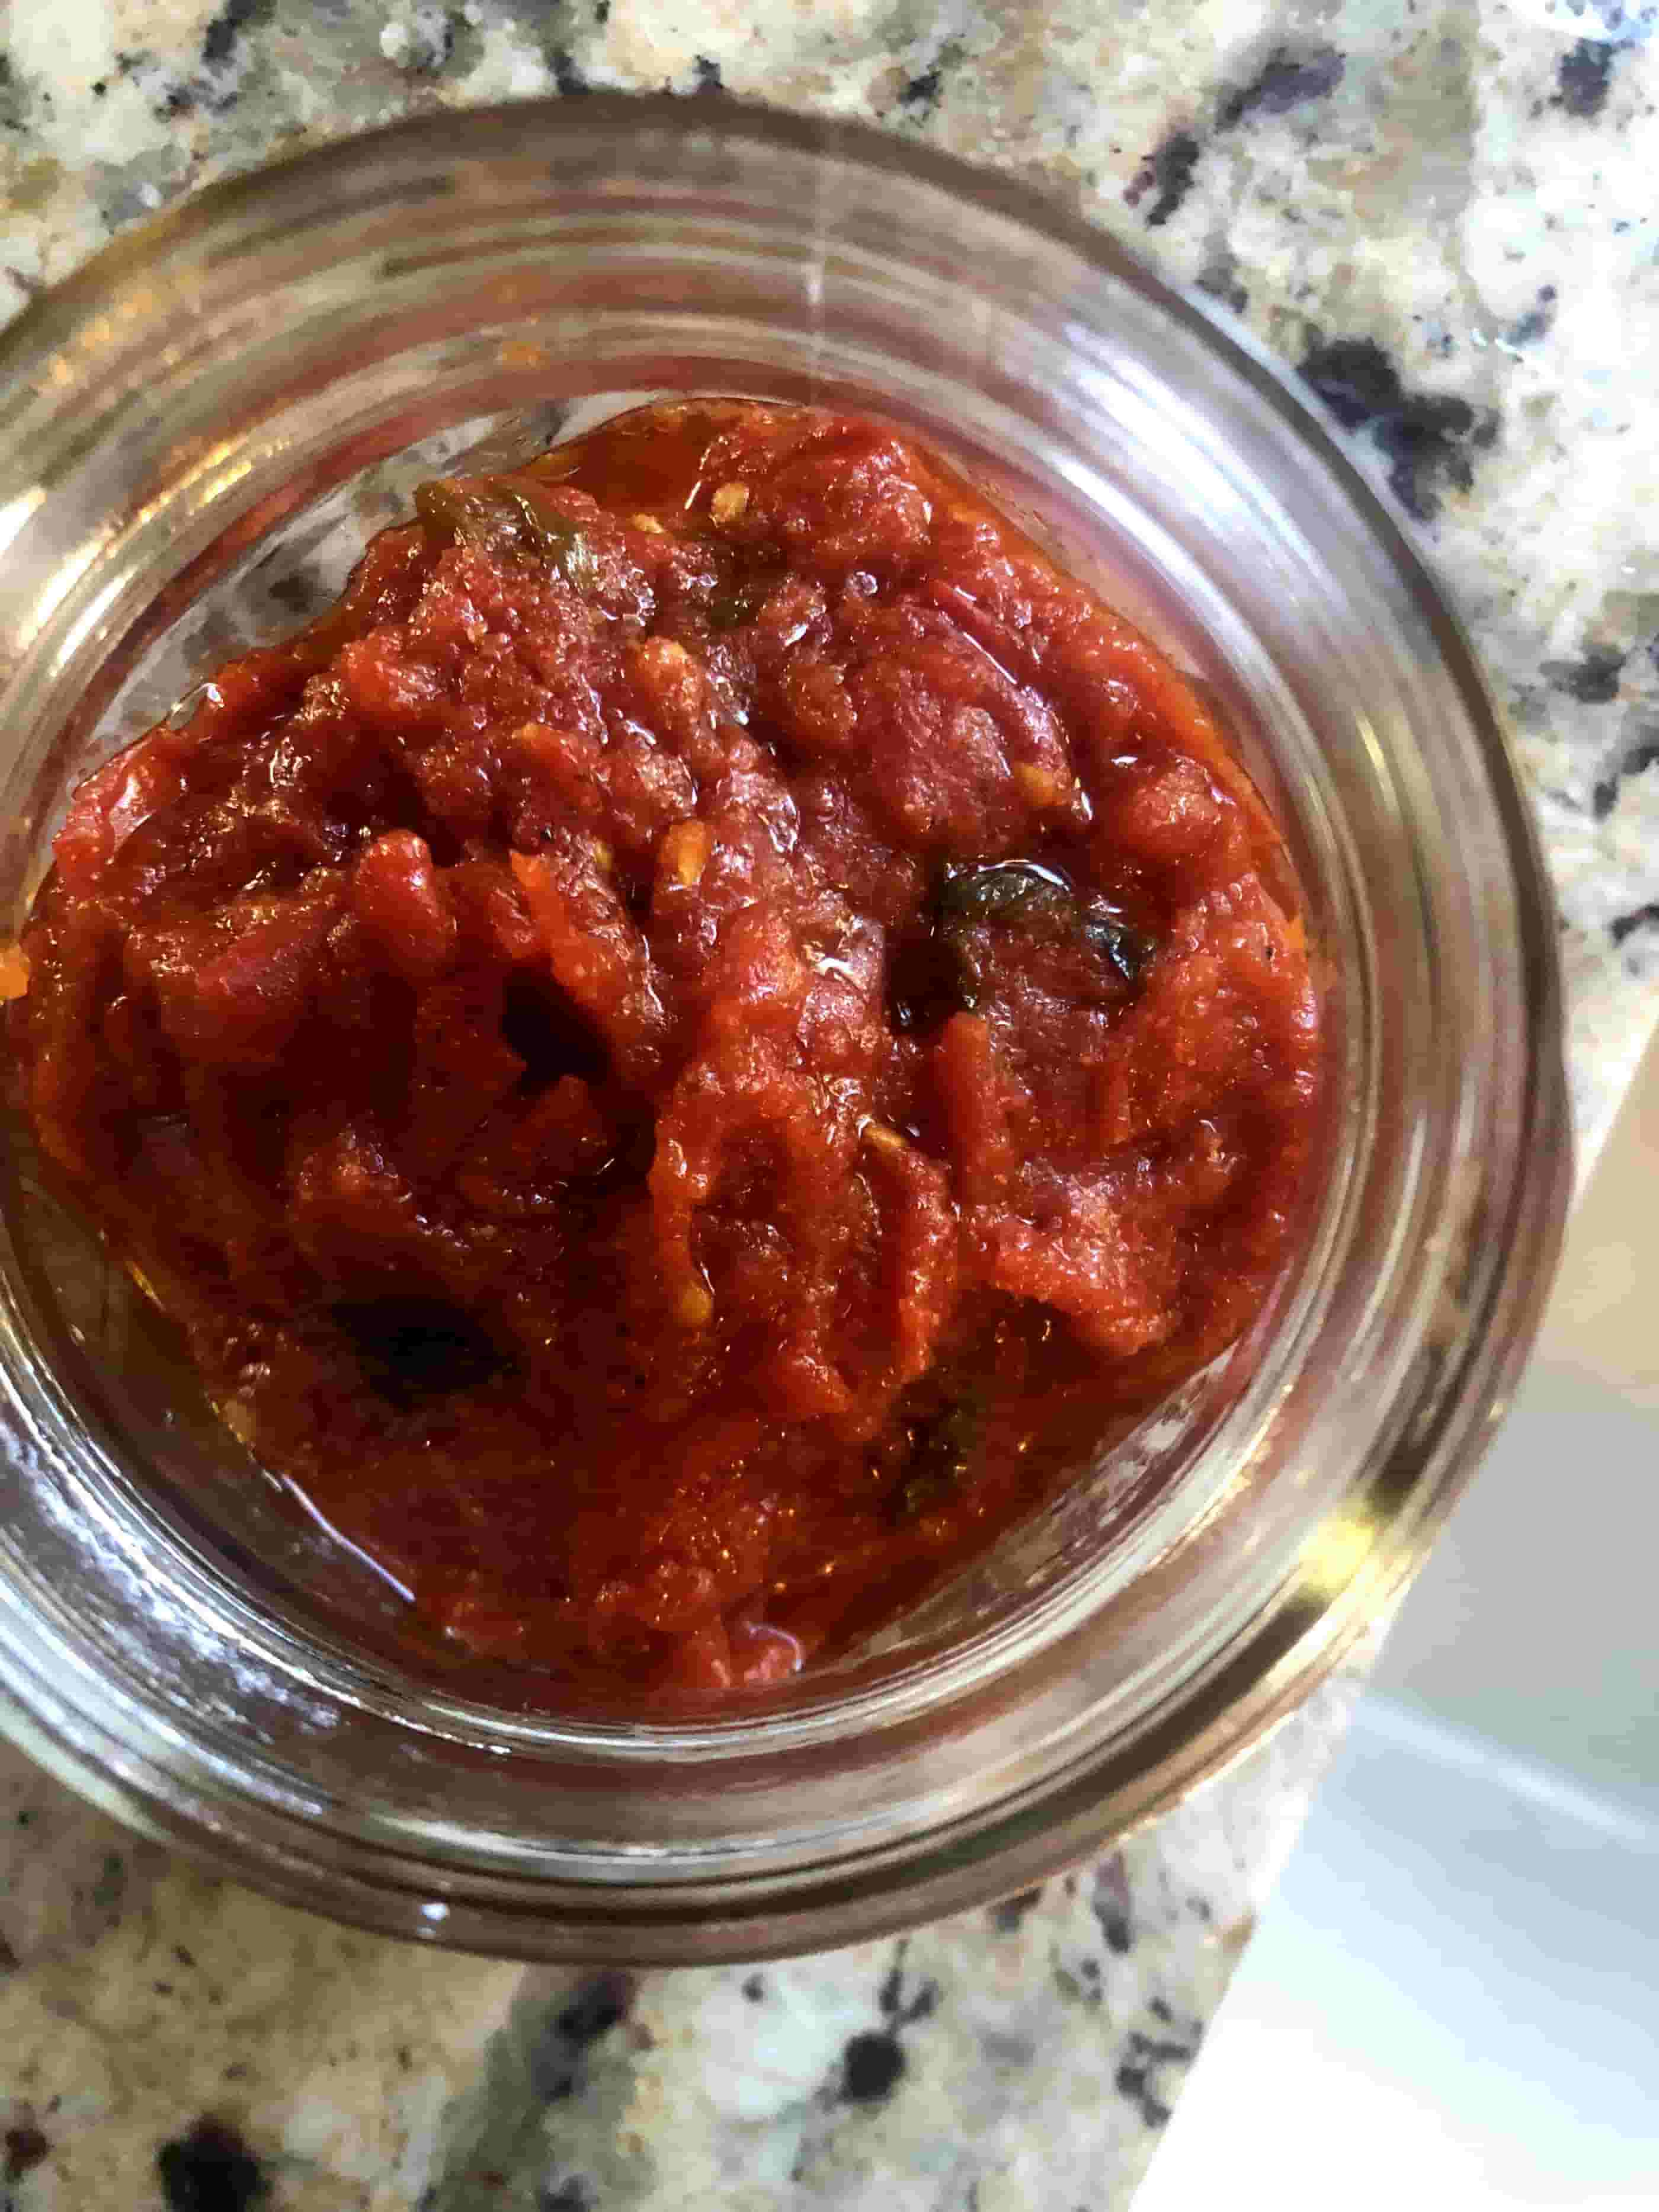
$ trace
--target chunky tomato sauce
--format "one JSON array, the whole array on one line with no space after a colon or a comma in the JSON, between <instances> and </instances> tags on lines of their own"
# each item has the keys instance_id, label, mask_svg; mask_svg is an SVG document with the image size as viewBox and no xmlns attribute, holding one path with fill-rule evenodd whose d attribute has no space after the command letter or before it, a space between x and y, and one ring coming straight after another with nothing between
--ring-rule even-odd
<instances>
[{"instance_id":1,"label":"chunky tomato sauce","mask_svg":"<svg viewBox=\"0 0 1659 2212\"><path fill-rule=\"evenodd\" d=\"M641 410L515 473L425 486L416 520L374 541L337 609L295 639L221 668L185 726L151 731L79 790L10 985L15 1076L43 1146L188 1343L225 1421L405 1587L428 1627L570 1686L769 1683L892 1615L1026 1511L1250 1322L1283 1261L1316 1096L1317 1008L1280 837L1206 709L1162 656L928 456L875 422L790 407L702 402Z\"/></svg>"}]
</instances>

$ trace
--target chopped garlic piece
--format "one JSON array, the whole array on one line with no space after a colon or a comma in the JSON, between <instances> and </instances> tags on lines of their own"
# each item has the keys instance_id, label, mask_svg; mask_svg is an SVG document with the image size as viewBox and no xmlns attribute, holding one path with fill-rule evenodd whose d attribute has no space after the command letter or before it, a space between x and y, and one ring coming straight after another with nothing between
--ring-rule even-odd
<instances>
[{"instance_id":1,"label":"chopped garlic piece","mask_svg":"<svg viewBox=\"0 0 1659 2212\"><path fill-rule=\"evenodd\" d=\"M672 826L662 841L661 857L681 887L690 888L699 882L713 848L713 834L708 824L697 820L686 820Z\"/></svg>"},{"instance_id":2,"label":"chopped garlic piece","mask_svg":"<svg viewBox=\"0 0 1659 2212\"><path fill-rule=\"evenodd\" d=\"M1065 802L1071 794L1067 780L1053 772L1030 763L1017 763L1012 770L1012 779L1022 797L1031 805L1042 808L1055 807Z\"/></svg>"},{"instance_id":3,"label":"chopped garlic piece","mask_svg":"<svg viewBox=\"0 0 1659 2212\"><path fill-rule=\"evenodd\" d=\"M14 1000L25 995L28 988L30 971L28 958L19 945L12 944L0 947L0 1001Z\"/></svg>"},{"instance_id":4,"label":"chopped garlic piece","mask_svg":"<svg viewBox=\"0 0 1659 2212\"><path fill-rule=\"evenodd\" d=\"M866 1123L861 1133L864 1140L878 1152L895 1156L902 1155L908 1149L907 1140L901 1133L888 1125L875 1121Z\"/></svg>"}]
</instances>

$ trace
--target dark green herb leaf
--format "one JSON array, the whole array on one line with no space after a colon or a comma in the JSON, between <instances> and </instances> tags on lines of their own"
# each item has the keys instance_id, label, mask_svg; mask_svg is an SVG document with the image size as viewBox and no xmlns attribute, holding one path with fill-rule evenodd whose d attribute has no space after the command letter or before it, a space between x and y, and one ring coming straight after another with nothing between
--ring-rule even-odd
<instances>
[{"instance_id":1,"label":"dark green herb leaf","mask_svg":"<svg viewBox=\"0 0 1659 2212\"><path fill-rule=\"evenodd\" d=\"M599 579L592 547L581 532L557 510L541 502L534 485L503 477L437 479L417 487L414 498L417 516L431 534L491 555L514 554L544 562L578 592L592 589Z\"/></svg>"},{"instance_id":2,"label":"dark green herb leaf","mask_svg":"<svg viewBox=\"0 0 1659 2212\"><path fill-rule=\"evenodd\" d=\"M765 603L778 579L763 573L749 574L716 592L709 602L707 617L710 629L719 633L753 621Z\"/></svg>"},{"instance_id":3,"label":"dark green herb leaf","mask_svg":"<svg viewBox=\"0 0 1659 2212\"><path fill-rule=\"evenodd\" d=\"M959 1004L974 1012L984 987L983 973L969 933L976 925L1059 931L1078 936L1130 986L1139 984L1155 949L1148 939L1099 901L1079 896L1060 872L1034 861L1012 860L947 866L933 897L936 938L953 954L960 982Z\"/></svg>"},{"instance_id":4,"label":"dark green herb leaf","mask_svg":"<svg viewBox=\"0 0 1659 2212\"><path fill-rule=\"evenodd\" d=\"M897 1498L899 1516L908 1520L954 1500L972 1479L983 1452L986 1423L986 1402L980 1393L969 1390L920 1431Z\"/></svg>"},{"instance_id":5,"label":"dark green herb leaf","mask_svg":"<svg viewBox=\"0 0 1659 2212\"><path fill-rule=\"evenodd\" d=\"M947 866L934 902L940 915L988 922L1052 915L1070 921L1077 904L1069 885L1057 872L1032 861L1007 861L981 864Z\"/></svg>"},{"instance_id":6,"label":"dark green herb leaf","mask_svg":"<svg viewBox=\"0 0 1659 2212\"><path fill-rule=\"evenodd\" d=\"M1079 926L1085 939L1115 968L1126 983L1134 987L1140 981L1155 949L1147 936L1092 904L1083 908Z\"/></svg>"}]
</instances>

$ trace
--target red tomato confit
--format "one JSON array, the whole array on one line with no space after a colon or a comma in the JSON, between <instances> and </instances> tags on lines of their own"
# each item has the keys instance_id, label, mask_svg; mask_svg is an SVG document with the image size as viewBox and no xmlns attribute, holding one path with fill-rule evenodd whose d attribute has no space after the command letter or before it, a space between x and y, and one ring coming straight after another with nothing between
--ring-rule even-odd
<instances>
[{"instance_id":1,"label":"red tomato confit","mask_svg":"<svg viewBox=\"0 0 1659 2212\"><path fill-rule=\"evenodd\" d=\"M28 986L9 1012L17 1081L44 1147L186 1336L209 1392L240 1435L408 1588L424 1619L479 1655L587 1689L763 1683L882 1621L993 1539L1250 1322L1281 1265L1315 1109L1319 1018L1280 836L1209 715L1168 662L926 453L875 422L793 407L702 401L641 410L514 473L426 485L416 522L374 540L338 606L307 632L222 668L186 726L140 738L78 793L25 940Z\"/></svg>"}]
</instances>

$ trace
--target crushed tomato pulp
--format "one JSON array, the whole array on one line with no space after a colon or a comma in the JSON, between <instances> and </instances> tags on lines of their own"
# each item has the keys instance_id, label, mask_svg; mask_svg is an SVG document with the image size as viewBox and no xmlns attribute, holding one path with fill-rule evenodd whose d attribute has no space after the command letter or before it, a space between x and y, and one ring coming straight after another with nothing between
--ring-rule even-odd
<instances>
[{"instance_id":1,"label":"crushed tomato pulp","mask_svg":"<svg viewBox=\"0 0 1659 2212\"><path fill-rule=\"evenodd\" d=\"M1318 1012L1282 839L1204 704L1163 656L927 453L875 421L800 408L706 400L640 410L514 472L425 485L414 521L372 541L337 607L296 637L220 668L185 726L152 730L78 790L9 985L13 1076L46 1152L188 1342L208 1390L234 1433L407 1589L422 1619L480 1656L599 1689L765 1684L882 1623L993 1540L1248 1325L1282 1265L1317 1097Z\"/></svg>"}]
</instances>

